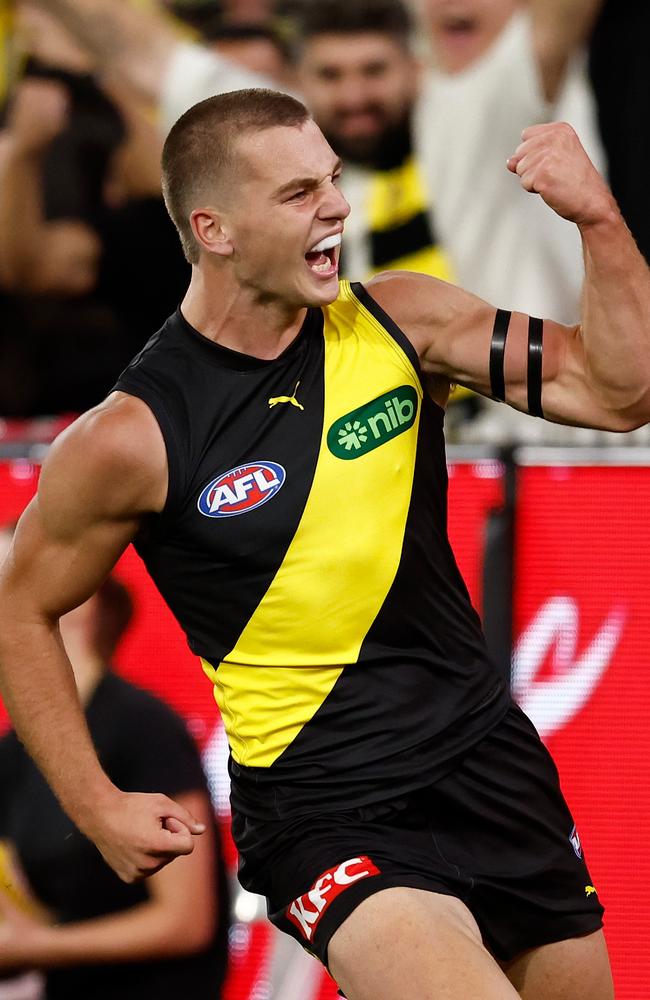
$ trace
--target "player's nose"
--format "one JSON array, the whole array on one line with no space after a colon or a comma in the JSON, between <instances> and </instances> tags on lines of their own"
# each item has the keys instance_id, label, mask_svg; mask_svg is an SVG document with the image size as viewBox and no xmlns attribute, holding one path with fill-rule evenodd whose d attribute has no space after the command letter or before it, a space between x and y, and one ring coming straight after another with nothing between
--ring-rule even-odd
<instances>
[{"instance_id":1,"label":"player's nose","mask_svg":"<svg viewBox=\"0 0 650 1000\"><path fill-rule=\"evenodd\" d=\"M331 184L326 197L321 204L321 210L319 213L320 219L338 219L342 221L348 217L351 211L350 206L340 190L335 184Z\"/></svg>"}]
</instances>

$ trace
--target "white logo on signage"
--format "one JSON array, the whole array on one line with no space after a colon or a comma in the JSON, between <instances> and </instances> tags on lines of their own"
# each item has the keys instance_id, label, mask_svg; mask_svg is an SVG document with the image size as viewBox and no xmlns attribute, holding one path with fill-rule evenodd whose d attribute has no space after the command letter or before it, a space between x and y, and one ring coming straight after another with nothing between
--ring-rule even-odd
<instances>
[{"instance_id":1,"label":"white logo on signage","mask_svg":"<svg viewBox=\"0 0 650 1000\"><path fill-rule=\"evenodd\" d=\"M521 635L516 646L513 659L513 694L516 701L531 719L542 737L547 737L567 724L588 702L608 668L621 639L626 621L626 610L621 607L613 608L585 650L579 656L577 647L580 617L578 604L571 597L557 596L547 601ZM537 675L549 653L552 653L552 676L547 679L539 679Z\"/></svg>"}]
</instances>

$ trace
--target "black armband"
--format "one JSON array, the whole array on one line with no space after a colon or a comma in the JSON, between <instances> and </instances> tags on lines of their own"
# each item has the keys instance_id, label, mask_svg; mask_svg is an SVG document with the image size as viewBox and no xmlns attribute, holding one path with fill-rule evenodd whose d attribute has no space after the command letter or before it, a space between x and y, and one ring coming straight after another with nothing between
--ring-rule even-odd
<instances>
[{"instance_id":1,"label":"black armband","mask_svg":"<svg viewBox=\"0 0 650 1000\"><path fill-rule=\"evenodd\" d=\"M543 320L529 316L528 327L528 360L527 375L528 411L532 416L544 417L542 406L542 358L543 336Z\"/></svg>"},{"instance_id":2,"label":"black armband","mask_svg":"<svg viewBox=\"0 0 650 1000\"><path fill-rule=\"evenodd\" d=\"M505 401L505 387L504 364L505 347L511 315L510 311L498 309L495 318L491 343L489 367L490 373L491 395L498 400Z\"/></svg>"}]
</instances>

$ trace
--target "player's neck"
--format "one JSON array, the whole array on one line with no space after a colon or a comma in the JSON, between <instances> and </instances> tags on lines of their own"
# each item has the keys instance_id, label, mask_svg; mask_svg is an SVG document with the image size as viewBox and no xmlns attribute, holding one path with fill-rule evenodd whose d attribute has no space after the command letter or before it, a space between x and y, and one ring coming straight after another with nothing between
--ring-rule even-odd
<instances>
[{"instance_id":1,"label":"player's neck","mask_svg":"<svg viewBox=\"0 0 650 1000\"><path fill-rule=\"evenodd\" d=\"M189 288L181 304L181 308L184 318L201 334L224 347L259 358L272 359L280 355L297 335L304 320L307 309L285 303L277 299L262 299L252 291L226 279L217 283L207 277L195 267Z\"/></svg>"}]
</instances>

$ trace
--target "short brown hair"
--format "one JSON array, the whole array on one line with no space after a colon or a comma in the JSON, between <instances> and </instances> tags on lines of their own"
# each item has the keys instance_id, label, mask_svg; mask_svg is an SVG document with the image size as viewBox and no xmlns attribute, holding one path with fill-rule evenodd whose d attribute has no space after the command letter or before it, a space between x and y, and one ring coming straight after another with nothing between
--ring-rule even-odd
<instances>
[{"instance_id":1,"label":"short brown hair","mask_svg":"<svg viewBox=\"0 0 650 1000\"><path fill-rule=\"evenodd\" d=\"M302 102L286 94L266 89L246 89L213 96L193 106L181 116L172 128L165 142L162 155L162 186L167 210L178 231L186 258L191 263L197 263L199 256L199 250L191 229L190 217L199 197L203 197L228 171L232 165L235 141L248 132L259 131L278 126L301 126L311 117Z\"/></svg>"},{"instance_id":2,"label":"short brown hair","mask_svg":"<svg viewBox=\"0 0 650 1000\"><path fill-rule=\"evenodd\" d=\"M300 6L296 20L298 41L299 46L312 38L325 34L353 35L363 33L378 33L388 35L404 47L408 47L414 30L413 18L407 5L401 0L318 0L317 4L308 0Z\"/></svg>"}]
</instances>

